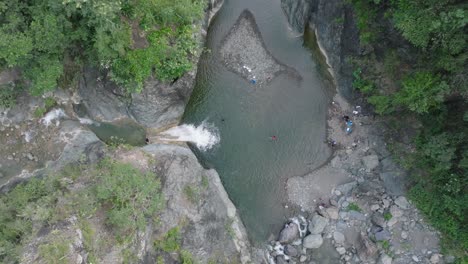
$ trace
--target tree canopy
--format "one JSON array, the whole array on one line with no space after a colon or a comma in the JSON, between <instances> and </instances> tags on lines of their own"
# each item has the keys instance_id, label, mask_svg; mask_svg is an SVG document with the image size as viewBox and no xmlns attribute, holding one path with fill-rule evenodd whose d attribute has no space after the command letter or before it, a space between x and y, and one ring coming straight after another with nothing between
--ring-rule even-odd
<instances>
[{"instance_id":1,"label":"tree canopy","mask_svg":"<svg viewBox=\"0 0 468 264\"><path fill-rule=\"evenodd\" d=\"M5 68L18 67L23 71L24 75L31 83L31 92L36 95L63 85L59 81L65 75L77 74L66 70L68 64L92 64L111 71L113 79L130 91L136 91L142 89L143 81L155 71L155 77L164 80L176 79L191 68L190 56L196 52L197 43L194 37L193 23L202 18L205 0L124 0L120 1L106 0L40 0L34 1L11 0L0 2L0 67ZM137 47L133 38L135 34L144 39L148 38L149 46Z\"/></svg>"}]
</instances>

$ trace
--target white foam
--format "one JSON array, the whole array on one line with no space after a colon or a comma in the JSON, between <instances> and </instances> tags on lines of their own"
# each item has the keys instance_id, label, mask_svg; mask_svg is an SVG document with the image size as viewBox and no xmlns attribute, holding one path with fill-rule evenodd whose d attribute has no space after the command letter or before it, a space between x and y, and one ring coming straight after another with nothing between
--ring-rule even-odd
<instances>
[{"instance_id":1,"label":"white foam","mask_svg":"<svg viewBox=\"0 0 468 264\"><path fill-rule=\"evenodd\" d=\"M220 138L219 133L216 127L206 122L202 122L199 126L197 126L190 124L185 124L171 128L165 131L160 134L159 139L163 141L174 141L189 142L193 143L201 150L206 150L210 149L220 142Z\"/></svg>"},{"instance_id":2,"label":"white foam","mask_svg":"<svg viewBox=\"0 0 468 264\"><path fill-rule=\"evenodd\" d=\"M79 122L82 124L91 125L95 123L93 120L86 118L78 118Z\"/></svg>"},{"instance_id":3,"label":"white foam","mask_svg":"<svg viewBox=\"0 0 468 264\"><path fill-rule=\"evenodd\" d=\"M41 120L41 121L44 125L49 126L55 119L55 124L57 127L60 123L60 119L66 117L68 117L67 116L63 110L63 109L58 108L60 109L54 109L47 113Z\"/></svg>"}]
</instances>

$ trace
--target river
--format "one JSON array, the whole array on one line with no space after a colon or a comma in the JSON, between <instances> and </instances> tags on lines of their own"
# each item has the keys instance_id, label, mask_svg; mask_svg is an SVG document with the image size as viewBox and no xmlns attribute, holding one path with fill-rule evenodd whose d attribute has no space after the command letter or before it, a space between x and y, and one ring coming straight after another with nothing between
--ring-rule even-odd
<instances>
[{"instance_id":1,"label":"river","mask_svg":"<svg viewBox=\"0 0 468 264\"><path fill-rule=\"evenodd\" d=\"M199 63L195 88L184 114L183 123L199 124L204 121L213 125L219 131L220 141L217 147L202 152L193 146L193 150L204 165L217 170L230 197L238 209L252 241L257 242L265 241L273 234L277 234L287 217L297 213L298 208L288 206L284 185L288 177L303 175L323 164L331 156L331 151L325 143L326 137L326 115L331 93L326 87L319 64L303 44L304 40L298 33L291 30L281 8L279 0L225 0L224 5L213 20L208 31L206 47L211 52L204 52ZM267 49L280 62L295 70L303 78L299 80L286 74L281 74L266 84L252 86L248 81L224 67L218 54L223 39L245 9L252 12Z\"/></svg>"}]
</instances>

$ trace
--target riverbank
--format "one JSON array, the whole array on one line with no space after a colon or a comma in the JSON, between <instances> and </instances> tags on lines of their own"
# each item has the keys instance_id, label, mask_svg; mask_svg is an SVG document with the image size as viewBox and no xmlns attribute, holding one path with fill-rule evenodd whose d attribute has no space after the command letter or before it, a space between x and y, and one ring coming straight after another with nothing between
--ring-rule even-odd
<instances>
[{"instance_id":1,"label":"riverbank","mask_svg":"<svg viewBox=\"0 0 468 264\"><path fill-rule=\"evenodd\" d=\"M345 21L345 26L341 27L331 20L337 17L349 17L348 11L337 1L324 2L315 1L312 8L310 1L300 1L295 3L285 0L283 6L292 26L300 30L307 28L304 24L311 23L307 26L316 30L318 45L324 53L335 80L337 93L330 103L328 113L328 141L335 151L332 158L320 168L306 175L289 178L286 185L288 198L291 205L301 208L301 213L306 221L298 221L301 217L290 220L280 234L277 240L271 241L270 253L271 259L277 263L297 262L318 263L377 263L381 264L398 263L451 263L454 257L441 255L440 234L425 222L419 211L405 196L406 192L407 172L393 161L384 139L386 127L382 119L377 118L368 110L366 105L353 105L344 98L343 94L350 95L346 90L350 88L349 69L345 59L352 48L342 48L342 37L351 34L350 21ZM344 116L349 116L353 123L351 134L347 134ZM334 10L333 15L317 16L327 10ZM339 39L336 43L330 42L334 39Z\"/></svg>"}]
</instances>

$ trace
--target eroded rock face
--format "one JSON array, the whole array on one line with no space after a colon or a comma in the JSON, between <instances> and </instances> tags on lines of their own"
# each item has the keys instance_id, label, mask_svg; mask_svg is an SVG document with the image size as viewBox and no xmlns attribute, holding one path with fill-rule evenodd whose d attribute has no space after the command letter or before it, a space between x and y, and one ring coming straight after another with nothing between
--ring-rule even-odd
<instances>
[{"instance_id":1,"label":"eroded rock face","mask_svg":"<svg viewBox=\"0 0 468 264\"><path fill-rule=\"evenodd\" d=\"M129 118L129 114L127 109L127 105L120 99L116 93L119 89L118 86L107 78L98 70L94 68L85 68L79 83L78 93L81 99L80 102L84 107L88 118L93 120L105 122L111 122L125 118Z\"/></svg>"},{"instance_id":2,"label":"eroded rock face","mask_svg":"<svg viewBox=\"0 0 468 264\"><path fill-rule=\"evenodd\" d=\"M194 257L204 263L208 263L210 258L215 257L220 261L229 260L244 263L250 260L249 246L245 229L237 215L236 209L228 197L215 170L205 170L198 162L195 156L189 148L173 145L154 144L146 146L142 149L154 158L156 173L162 177L163 187L163 193L166 198L166 207L160 216L161 226L156 232L163 234L173 227L180 226L183 231L183 240L182 247L193 253ZM187 188L192 188L197 197L189 197L186 192Z\"/></svg>"},{"instance_id":3,"label":"eroded rock face","mask_svg":"<svg viewBox=\"0 0 468 264\"><path fill-rule=\"evenodd\" d=\"M261 34L250 11L244 10L235 24L222 42L220 52L220 56L225 66L231 71L241 76L248 81L254 84L259 84L268 82L281 73L288 73L298 75L295 77L299 78L298 74L294 71L274 58L269 52L263 42Z\"/></svg>"},{"instance_id":4,"label":"eroded rock face","mask_svg":"<svg viewBox=\"0 0 468 264\"><path fill-rule=\"evenodd\" d=\"M355 25L352 13L352 9L341 0L281 0L282 7L292 28L302 34L305 30L311 30L315 32L320 48L324 51L327 62L332 69L332 73L338 88L345 96L350 97L352 76L353 69L351 64L347 63L345 59L347 56L359 53L359 42L358 31ZM337 23L337 19L345 22Z\"/></svg>"}]
</instances>

